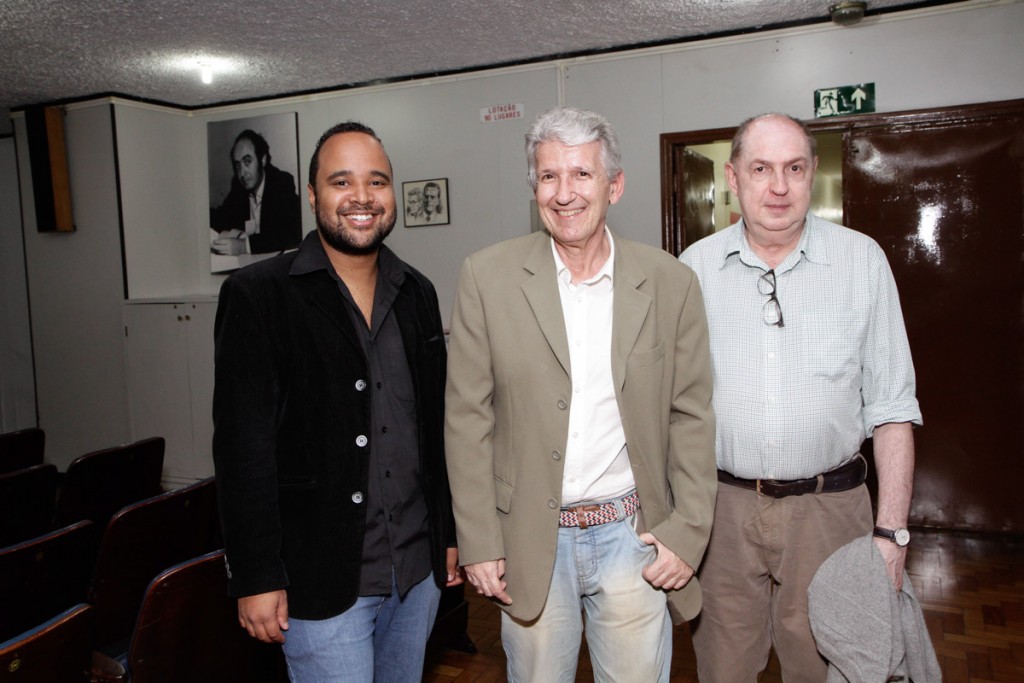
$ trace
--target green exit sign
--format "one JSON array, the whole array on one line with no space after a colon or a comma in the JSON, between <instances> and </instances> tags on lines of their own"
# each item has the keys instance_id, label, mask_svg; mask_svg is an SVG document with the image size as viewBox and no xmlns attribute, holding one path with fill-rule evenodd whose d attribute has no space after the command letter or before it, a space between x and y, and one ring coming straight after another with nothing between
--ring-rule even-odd
<instances>
[{"instance_id":1,"label":"green exit sign","mask_svg":"<svg viewBox=\"0 0 1024 683\"><path fill-rule=\"evenodd\" d=\"M816 90L814 94L814 101L815 117L819 118L876 112L875 101L875 83L866 83L857 85L840 86Z\"/></svg>"}]
</instances>

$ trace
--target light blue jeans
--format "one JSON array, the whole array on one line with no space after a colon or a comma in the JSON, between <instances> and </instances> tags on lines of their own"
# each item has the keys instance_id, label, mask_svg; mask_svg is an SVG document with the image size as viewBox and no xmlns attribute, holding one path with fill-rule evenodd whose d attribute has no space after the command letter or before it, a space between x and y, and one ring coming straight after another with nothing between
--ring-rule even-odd
<instances>
[{"instance_id":1,"label":"light blue jeans","mask_svg":"<svg viewBox=\"0 0 1024 683\"><path fill-rule=\"evenodd\" d=\"M302 620L291 618L283 647L290 680L296 683L407 683L421 680L426 642L432 629L440 598L440 591L430 574L424 579L411 588L404 598L400 598L395 583L390 596L359 597L353 606L338 616L324 620Z\"/></svg>"},{"instance_id":2,"label":"light blue jeans","mask_svg":"<svg viewBox=\"0 0 1024 683\"><path fill-rule=\"evenodd\" d=\"M584 624L581 612L585 615L587 641L596 681L611 683L668 683L671 662L672 628L665 592L652 587L640 573L657 556L654 547L644 544L633 529L633 517L589 528L560 528L553 576L546 604L540 616L533 622L522 622L502 613L502 641L508 661L507 671L509 683L570 683L574 681Z\"/></svg>"}]
</instances>

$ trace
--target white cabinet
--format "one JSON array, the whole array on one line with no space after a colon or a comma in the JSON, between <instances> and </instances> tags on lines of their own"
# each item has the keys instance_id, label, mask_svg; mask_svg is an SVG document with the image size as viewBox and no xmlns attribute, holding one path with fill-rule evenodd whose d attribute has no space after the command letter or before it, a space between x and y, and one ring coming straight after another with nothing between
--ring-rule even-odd
<instances>
[{"instance_id":1,"label":"white cabinet","mask_svg":"<svg viewBox=\"0 0 1024 683\"><path fill-rule=\"evenodd\" d=\"M213 329L217 303L213 301L147 301L126 301L122 309L125 332L125 348L130 422L133 440L155 436L165 437L166 445L163 479L170 488L213 475L212 448L212 402L214 378L214 350Z\"/></svg>"}]
</instances>

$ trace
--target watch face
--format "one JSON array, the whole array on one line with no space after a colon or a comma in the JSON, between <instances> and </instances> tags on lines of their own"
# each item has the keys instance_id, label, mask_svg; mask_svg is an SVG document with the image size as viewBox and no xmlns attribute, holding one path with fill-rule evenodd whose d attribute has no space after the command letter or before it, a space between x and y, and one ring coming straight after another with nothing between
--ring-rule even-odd
<instances>
[{"instance_id":1,"label":"watch face","mask_svg":"<svg viewBox=\"0 0 1024 683\"><path fill-rule=\"evenodd\" d=\"M910 534L908 530L904 528L894 530L893 540L898 546L903 547L908 546L910 539Z\"/></svg>"}]
</instances>

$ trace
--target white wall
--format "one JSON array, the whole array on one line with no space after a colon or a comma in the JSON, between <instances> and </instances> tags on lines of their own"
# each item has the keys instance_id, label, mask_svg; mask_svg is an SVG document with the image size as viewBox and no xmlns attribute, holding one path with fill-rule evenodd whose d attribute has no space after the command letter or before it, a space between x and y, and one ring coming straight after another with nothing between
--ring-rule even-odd
<instances>
[{"instance_id":1,"label":"white wall","mask_svg":"<svg viewBox=\"0 0 1024 683\"><path fill-rule=\"evenodd\" d=\"M179 113L128 114L143 105L118 105L118 143L123 187L141 188L124 192L130 295L134 298L196 294L215 295L223 277L209 275L207 234L206 125L209 121L292 111L298 112L300 163L304 170L320 132L338 121L356 119L376 128L393 160L397 182L447 176L452 224L407 230L400 221L388 244L436 282L444 316L448 318L458 269L464 256L486 245L529 231L529 193L521 137L536 114L559 102L595 109L610 118L619 133L626 173L625 198L610 210L609 222L622 236L661 246L659 134L729 126L762 111L781 110L802 117L812 116L814 89L865 82L876 82L877 111L894 111L1024 97L1024 3L1007 4L958 5L871 18L852 28L820 25L503 70L201 111L187 117ZM498 103L523 103L525 118L493 124L480 124L479 108ZM153 197L151 187L178 188L179 192ZM167 263L192 249L194 262ZM155 208L129 203L137 197L153 202ZM305 214L304 228L313 229L312 215ZM146 264L136 267L136 252ZM191 222L185 214L191 201Z\"/></svg>"},{"instance_id":2,"label":"white wall","mask_svg":"<svg viewBox=\"0 0 1024 683\"><path fill-rule=\"evenodd\" d=\"M203 160L192 155L190 145L196 129L191 115L171 109L140 106L121 106L113 106L117 135L117 151L123 218L125 259L130 298L150 298L172 294L178 296L198 293L200 286L199 270L191 231L184 233L183 226L194 226L197 203L196 179L206 175L204 166L196 165Z\"/></svg>"},{"instance_id":3,"label":"white wall","mask_svg":"<svg viewBox=\"0 0 1024 683\"><path fill-rule=\"evenodd\" d=\"M121 242L115 176L114 141L109 104L70 107L65 120L69 172L76 231L72 233L37 233L28 156L18 154L24 212L26 253L40 425L47 433L47 459L63 470L72 459L87 452L129 441L121 314L123 290ZM14 120L18 149L27 149L24 118Z\"/></svg>"},{"instance_id":4,"label":"white wall","mask_svg":"<svg viewBox=\"0 0 1024 683\"><path fill-rule=\"evenodd\" d=\"M20 202L18 188L16 150L13 137L0 138L0 433L36 426L35 392L33 375L31 342Z\"/></svg>"}]
</instances>

